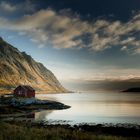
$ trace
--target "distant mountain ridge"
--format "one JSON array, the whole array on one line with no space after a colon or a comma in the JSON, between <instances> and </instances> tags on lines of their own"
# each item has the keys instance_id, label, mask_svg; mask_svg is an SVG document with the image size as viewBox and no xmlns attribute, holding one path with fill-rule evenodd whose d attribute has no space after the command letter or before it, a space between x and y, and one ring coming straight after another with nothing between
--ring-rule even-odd
<instances>
[{"instance_id":1,"label":"distant mountain ridge","mask_svg":"<svg viewBox=\"0 0 140 140\"><path fill-rule=\"evenodd\" d=\"M35 61L31 56L26 54L25 52L21 52L16 48L9 44L0 37L0 93L11 93L14 88L19 85L29 85L36 89L37 92L40 93L50 93L63 92L67 92L67 91L60 83L51 71L47 69L44 65Z\"/></svg>"},{"instance_id":2,"label":"distant mountain ridge","mask_svg":"<svg viewBox=\"0 0 140 140\"><path fill-rule=\"evenodd\" d=\"M124 92L139 92L140 94L140 87L135 87L131 88L128 89L122 91Z\"/></svg>"}]
</instances>

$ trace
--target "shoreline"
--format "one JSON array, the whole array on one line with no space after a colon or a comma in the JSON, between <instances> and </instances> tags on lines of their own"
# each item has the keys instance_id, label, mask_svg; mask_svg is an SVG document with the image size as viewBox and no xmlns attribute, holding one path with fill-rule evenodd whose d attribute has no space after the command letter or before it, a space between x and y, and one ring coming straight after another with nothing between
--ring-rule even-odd
<instances>
[{"instance_id":1,"label":"shoreline","mask_svg":"<svg viewBox=\"0 0 140 140\"><path fill-rule=\"evenodd\" d=\"M42 100L35 98L21 98L17 97L19 98L13 97L2 97L4 98L0 98L0 113L1 111L0 117L0 119L2 115L6 115L19 114L24 114L33 112L43 110L55 110L53 109L57 110L66 109L70 108L70 106L64 104L56 101L48 100Z\"/></svg>"},{"instance_id":2,"label":"shoreline","mask_svg":"<svg viewBox=\"0 0 140 140\"><path fill-rule=\"evenodd\" d=\"M86 124L76 125L72 125L74 126L67 124L53 124L55 125L49 124L44 124L40 122L41 123L34 123L26 121L4 121L3 123L2 121L0 127L3 128L7 127L7 131L1 132L0 131L0 136L2 132L4 136L6 132L8 133L11 131L18 133L19 129L20 131L20 137L21 135L24 140L24 131L29 131L31 132L26 135L28 138L33 137L38 137L38 139L47 139L52 140L56 139L65 140L95 140L93 139L105 140L109 139L110 140L139 140L140 136L140 125L139 125L136 127L132 126L127 128L122 126L109 126L101 124L91 125ZM13 138L18 137L14 135ZM12 129L12 130L9 129L13 128ZM48 134L49 135L49 139L48 136ZM32 132L33 130L33 134ZM39 134L39 138L38 136Z\"/></svg>"},{"instance_id":3,"label":"shoreline","mask_svg":"<svg viewBox=\"0 0 140 140\"><path fill-rule=\"evenodd\" d=\"M139 140L140 138L140 125L138 124L123 124L119 123L117 124L109 123L99 124L89 123L74 124L72 125L65 121L64 124L58 121L58 123L56 120L56 122L52 120L53 123L51 125L51 121L40 121L32 120L32 117L34 118L34 116L29 115L27 119L20 119L20 117L16 116L11 119L2 119L2 109L7 111L7 113L11 110L15 116L18 110L21 112L26 113L30 113L33 111L41 110L39 109L45 110L56 109L56 110L69 108L71 106L66 106L66 105L59 102L48 100L39 100L37 99L31 100L20 98L16 99L10 98L9 102L7 104L7 99L4 105L8 105L7 106L7 108L1 105L0 106L0 130L1 128L0 134L0 138L1 140L5 140L14 139L14 140L22 138L23 139L32 139L36 138L35 140L43 139L56 140L96 140L94 139L101 140ZM42 104L37 104L40 102ZM10 107L8 107L9 104ZM15 109L15 111L12 110ZM31 101L33 102L28 102Z\"/></svg>"}]
</instances>

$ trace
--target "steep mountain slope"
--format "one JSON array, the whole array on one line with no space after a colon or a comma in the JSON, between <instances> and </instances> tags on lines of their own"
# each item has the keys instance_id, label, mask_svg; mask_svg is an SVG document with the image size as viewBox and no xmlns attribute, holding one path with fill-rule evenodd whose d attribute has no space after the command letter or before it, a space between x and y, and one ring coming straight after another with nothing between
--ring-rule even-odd
<instances>
[{"instance_id":1,"label":"steep mountain slope","mask_svg":"<svg viewBox=\"0 0 140 140\"><path fill-rule=\"evenodd\" d=\"M0 37L0 93L11 93L13 89L17 86L21 84L24 84L29 85L36 89L37 92L44 93L64 92L66 92L66 89L62 87L62 86L56 78L53 73L43 66L43 64L36 62L32 57L28 55L24 52L21 52L16 48L12 46L6 42Z\"/></svg>"}]
</instances>

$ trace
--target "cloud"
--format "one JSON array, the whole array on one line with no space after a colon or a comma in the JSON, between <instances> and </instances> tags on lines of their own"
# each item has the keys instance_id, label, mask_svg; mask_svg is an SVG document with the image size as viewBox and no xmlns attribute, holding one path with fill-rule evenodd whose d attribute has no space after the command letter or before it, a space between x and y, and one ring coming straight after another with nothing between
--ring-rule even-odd
<instances>
[{"instance_id":1,"label":"cloud","mask_svg":"<svg viewBox=\"0 0 140 140\"><path fill-rule=\"evenodd\" d=\"M13 4L9 2L2 0L0 3L0 12L9 13L24 12L30 12L35 11L35 5L30 1L32 0L25 0L25 1L21 3Z\"/></svg>"},{"instance_id":2,"label":"cloud","mask_svg":"<svg viewBox=\"0 0 140 140\"><path fill-rule=\"evenodd\" d=\"M140 38L139 34L140 30L140 12L133 16L128 22L122 23L123 22L117 20L115 21L111 21L103 19L97 19L96 21L92 22L80 19L80 17L71 13L68 13L68 12L67 8L66 10L56 11L50 8L47 9L38 11L37 11L32 14L28 15L24 15L24 16L15 20L8 19L4 18L0 18L0 28L3 28L16 31L21 35L28 35L29 38L34 42L38 43L39 44L37 45L42 47L49 43L56 48L82 48L86 47L90 50L97 51L101 51L117 46L119 47L121 51L126 51L134 54L138 54L140 53L139 49L140 45Z\"/></svg>"},{"instance_id":3,"label":"cloud","mask_svg":"<svg viewBox=\"0 0 140 140\"><path fill-rule=\"evenodd\" d=\"M121 51L126 51L127 50L127 46L123 46L121 49Z\"/></svg>"},{"instance_id":4,"label":"cloud","mask_svg":"<svg viewBox=\"0 0 140 140\"><path fill-rule=\"evenodd\" d=\"M118 80L120 79L108 80L88 80L84 81L82 80L78 80L64 81L63 84L64 85L67 87L72 90L88 91L89 93L89 91L93 92L98 91L120 91L118 92L125 90L129 88L135 87L139 87L140 78L139 76L136 80L136 78L134 79Z\"/></svg>"},{"instance_id":5,"label":"cloud","mask_svg":"<svg viewBox=\"0 0 140 140\"><path fill-rule=\"evenodd\" d=\"M11 4L4 1L3 0L0 4L0 7L1 11L13 12L14 11L17 9L16 6L12 5Z\"/></svg>"}]
</instances>

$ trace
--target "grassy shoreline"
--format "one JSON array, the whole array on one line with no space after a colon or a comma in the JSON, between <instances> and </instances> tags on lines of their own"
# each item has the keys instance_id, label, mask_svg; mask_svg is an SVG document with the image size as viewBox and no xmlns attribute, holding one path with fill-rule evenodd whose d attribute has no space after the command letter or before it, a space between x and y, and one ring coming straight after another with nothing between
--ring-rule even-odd
<instances>
[{"instance_id":1,"label":"grassy shoreline","mask_svg":"<svg viewBox=\"0 0 140 140\"><path fill-rule=\"evenodd\" d=\"M24 121L23 120L17 121L16 118L13 120L2 121L3 117L7 117L2 115L9 115L9 113L12 115L16 115L17 113L22 114L29 112L34 111L37 109L65 109L70 107L61 103L52 101L48 101L43 104L38 104L38 102L33 104L32 103L27 105L25 104L19 106L19 102L21 104L21 100L15 100L16 104L12 102L13 100L7 98L3 98L1 101L0 110L0 140L139 140L140 138L140 125L135 125L126 127L125 125L116 126L114 125L112 126L100 124L96 125L84 124L79 125L59 124L52 124L40 122L33 122L28 120ZM9 105L9 100L11 104L13 105ZM22 101L24 101L23 98Z\"/></svg>"},{"instance_id":2,"label":"grassy shoreline","mask_svg":"<svg viewBox=\"0 0 140 140\"><path fill-rule=\"evenodd\" d=\"M140 138L140 127L138 128L131 127L133 128L131 128L107 126L106 127L100 124L100 125L75 125L74 126L68 125L42 125L41 123L21 122L12 121L10 122L0 122L0 140L46 140L139 140Z\"/></svg>"}]
</instances>

